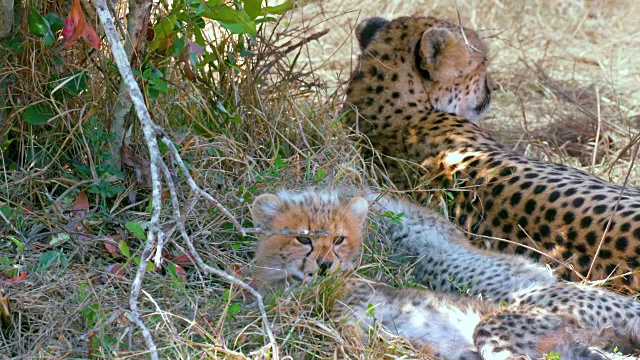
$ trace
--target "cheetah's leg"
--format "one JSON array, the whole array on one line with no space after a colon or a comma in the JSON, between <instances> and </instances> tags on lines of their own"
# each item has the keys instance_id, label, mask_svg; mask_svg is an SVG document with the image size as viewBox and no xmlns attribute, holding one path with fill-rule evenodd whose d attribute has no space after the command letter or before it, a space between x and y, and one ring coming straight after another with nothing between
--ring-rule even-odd
<instances>
[{"instance_id":1,"label":"cheetah's leg","mask_svg":"<svg viewBox=\"0 0 640 360\"><path fill-rule=\"evenodd\" d=\"M486 317L476 328L474 335L474 341L482 358L488 360L535 359L541 359L553 353L557 355L563 360L603 360L607 358L584 344L591 344L588 332L581 328L570 318L557 315L540 308L532 307L508 307Z\"/></svg>"},{"instance_id":2,"label":"cheetah's leg","mask_svg":"<svg viewBox=\"0 0 640 360\"><path fill-rule=\"evenodd\" d=\"M418 288L408 288L398 289L366 279L350 279L348 283L349 291L342 302L336 304L332 310L332 318L338 321L342 332L352 333L366 341L371 330L382 338L397 336L407 340L416 348L426 355L458 360L479 360L473 341L473 330L485 314L490 313L495 308L492 304L473 299L445 294L437 294L429 290Z\"/></svg>"},{"instance_id":3,"label":"cheetah's leg","mask_svg":"<svg viewBox=\"0 0 640 360\"><path fill-rule=\"evenodd\" d=\"M576 319L579 326L599 334L600 340L611 348L617 347L622 353L630 353L640 348L640 302L606 290L589 286L567 283L562 283L552 286L537 288L517 296L513 303L517 305L533 305L541 307L553 313L568 315Z\"/></svg>"}]
</instances>

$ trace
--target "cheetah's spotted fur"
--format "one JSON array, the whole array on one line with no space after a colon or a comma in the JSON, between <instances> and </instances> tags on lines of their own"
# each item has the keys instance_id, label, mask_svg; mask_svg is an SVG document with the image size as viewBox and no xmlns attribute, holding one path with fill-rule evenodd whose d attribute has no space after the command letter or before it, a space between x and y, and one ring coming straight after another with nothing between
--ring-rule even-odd
<instances>
[{"instance_id":1,"label":"cheetah's spotted fur","mask_svg":"<svg viewBox=\"0 0 640 360\"><path fill-rule=\"evenodd\" d=\"M404 17L389 21L376 17L363 21L356 29L362 52L347 93L347 101L358 111L351 111L346 117L347 125L367 135L374 149L382 153L382 160L391 180L400 190L415 190L416 199L423 201L431 194L427 189L446 189L453 197L451 215L459 226L471 234L510 239L517 244L500 241L474 242L494 250L522 254L545 261L549 259L517 243L540 249L557 259L564 260L585 277L591 270L591 279L605 279L611 276L616 283L626 285L633 290L640 290L640 275L634 274L640 267L640 190L613 185L582 171L562 165L533 160L505 149L474 123L468 120L477 120L489 104L493 83L487 74L486 48L474 31L464 28L464 38L458 25L430 17ZM558 271L575 281L581 277L561 266Z\"/></svg>"},{"instance_id":2,"label":"cheetah's spotted fur","mask_svg":"<svg viewBox=\"0 0 640 360\"><path fill-rule=\"evenodd\" d=\"M484 297L495 301L485 301L452 293L437 293L421 288L396 289L377 282L352 276L343 289L343 301L330 312L344 329L358 328L360 336L365 336L367 327L373 324L369 309L373 305L375 321L387 330L423 347L428 354L451 359L515 359L525 355L535 359L550 351L560 351L564 359L606 359L586 345L609 345L621 336L637 342L638 334L633 332L640 324L640 305L609 292L588 288L578 290L596 303L605 303L618 306L617 310L603 310L604 315L597 322L587 319L580 304L566 303L563 296L556 300L556 294L570 293L576 286L556 284L556 278L545 269L522 258L482 251L468 245L459 231L427 209L391 199L379 199L375 206L387 210L405 212L405 221L400 224L386 223L387 234L401 251L419 251L421 257L431 254L434 258L419 260L429 264L440 263L447 272L435 275L433 279L439 290L451 291L449 277L469 280ZM368 206L363 198L345 198L336 193L325 193L312 190L300 193L288 192L262 195L255 200L251 212L256 225L271 230L288 229L327 233L312 237L297 237L278 234L261 236L256 253L256 276L262 292L268 295L273 289L280 289L288 282L310 278L329 269L348 270L361 247L362 233ZM506 300L515 305L499 307L498 300ZM617 312L625 317L625 321L614 322ZM464 269L459 268L460 258L468 260ZM414 249L407 245L413 243L420 245Z\"/></svg>"}]
</instances>

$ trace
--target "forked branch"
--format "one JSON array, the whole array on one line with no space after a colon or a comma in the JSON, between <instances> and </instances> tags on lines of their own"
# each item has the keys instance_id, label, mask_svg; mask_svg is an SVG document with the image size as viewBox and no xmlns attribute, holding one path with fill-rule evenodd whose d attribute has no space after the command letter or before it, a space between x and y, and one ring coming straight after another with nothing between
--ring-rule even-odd
<instances>
[{"instance_id":1,"label":"forked branch","mask_svg":"<svg viewBox=\"0 0 640 360\"><path fill-rule=\"evenodd\" d=\"M169 147L172 159L180 166L190 188L197 194L204 197L213 203L224 215L228 217L237 229L244 235L244 231L233 215L219 202L213 197L199 188L191 177L170 138L159 126L152 121L141 92L135 80L126 54L116 30L105 0L95 0L98 15L103 27L115 61L132 102L141 125L149 153L151 179L152 185L152 212L146 240L142 253L141 260L131 287L129 302L129 312L125 315L140 329L152 359L158 359L157 347L151 334L141 319L138 309L138 301L145 272L154 247L156 248L154 259L157 266L161 265L162 258L161 253L165 235L160 226L161 194L163 179L171 194L173 215L183 239L200 267L206 271L217 276L246 290L256 298L266 332L270 342L274 359L278 358L277 344L269 323L261 296L252 288L239 279L224 272L206 265L196 250L188 236L181 219L180 212L180 207L176 193L176 186L166 164L162 158L158 145L158 138Z\"/></svg>"}]
</instances>

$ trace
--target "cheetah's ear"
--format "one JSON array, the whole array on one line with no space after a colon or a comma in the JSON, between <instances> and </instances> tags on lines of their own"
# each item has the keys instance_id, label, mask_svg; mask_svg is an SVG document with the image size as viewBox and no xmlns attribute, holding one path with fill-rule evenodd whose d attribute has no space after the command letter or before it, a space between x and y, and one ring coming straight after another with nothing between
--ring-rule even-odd
<instances>
[{"instance_id":1,"label":"cheetah's ear","mask_svg":"<svg viewBox=\"0 0 640 360\"><path fill-rule=\"evenodd\" d=\"M469 53L461 37L457 37L451 30L443 28L436 28L425 31L422 36L419 45L417 56L419 61L417 65L423 77L429 80L444 82L449 81L459 75L460 70L466 67L469 60Z\"/></svg>"},{"instance_id":2,"label":"cheetah's ear","mask_svg":"<svg viewBox=\"0 0 640 360\"><path fill-rule=\"evenodd\" d=\"M460 78L476 69L480 65L486 61L486 57L487 49L485 45L474 31L469 29L463 29L464 33L464 38L458 29L453 30L445 28L434 28L424 32L417 47L416 54L416 63L418 70L425 79L445 83L453 81Z\"/></svg>"},{"instance_id":3,"label":"cheetah's ear","mask_svg":"<svg viewBox=\"0 0 640 360\"><path fill-rule=\"evenodd\" d=\"M271 194L263 194L256 198L253 203L250 210L253 220L255 226L270 229L274 218L278 215L282 203L278 196Z\"/></svg>"},{"instance_id":4,"label":"cheetah's ear","mask_svg":"<svg viewBox=\"0 0 640 360\"><path fill-rule=\"evenodd\" d=\"M361 197L355 197L350 199L347 205L349 212L354 218L357 221L362 224L363 224L366 219L368 212L368 203L365 198Z\"/></svg>"},{"instance_id":5,"label":"cheetah's ear","mask_svg":"<svg viewBox=\"0 0 640 360\"><path fill-rule=\"evenodd\" d=\"M364 20L360 22L357 26L355 31L357 39L361 49L364 50L379 31L387 25L389 21L383 18L379 17L372 17Z\"/></svg>"}]
</instances>

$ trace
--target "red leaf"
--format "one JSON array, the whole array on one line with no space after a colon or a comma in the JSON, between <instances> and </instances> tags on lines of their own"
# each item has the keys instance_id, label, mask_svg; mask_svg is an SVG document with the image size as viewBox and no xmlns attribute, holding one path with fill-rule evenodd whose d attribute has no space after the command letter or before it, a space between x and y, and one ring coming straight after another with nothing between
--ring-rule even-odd
<instances>
[{"instance_id":1,"label":"red leaf","mask_svg":"<svg viewBox=\"0 0 640 360\"><path fill-rule=\"evenodd\" d=\"M86 23L86 19L81 7L79 0L74 0L71 7L68 17L65 20L65 26L62 31L62 35L66 42L66 47L71 47L72 43L81 37L91 46L96 49L99 49L100 45L100 41L95 31L92 26Z\"/></svg>"},{"instance_id":2,"label":"red leaf","mask_svg":"<svg viewBox=\"0 0 640 360\"><path fill-rule=\"evenodd\" d=\"M119 277L124 275L126 270L126 269L123 264L119 263L115 263L117 264L108 265L106 268L107 272L108 271L112 274Z\"/></svg>"},{"instance_id":3,"label":"red leaf","mask_svg":"<svg viewBox=\"0 0 640 360\"><path fill-rule=\"evenodd\" d=\"M120 254L118 247L109 242L104 242L105 249L114 256L119 256Z\"/></svg>"},{"instance_id":4,"label":"red leaf","mask_svg":"<svg viewBox=\"0 0 640 360\"><path fill-rule=\"evenodd\" d=\"M27 272L25 271L21 271L20 274L14 277L7 279L5 279L5 282L11 283L15 283L23 281L27 279Z\"/></svg>"},{"instance_id":5,"label":"red leaf","mask_svg":"<svg viewBox=\"0 0 640 360\"><path fill-rule=\"evenodd\" d=\"M182 267L179 265L175 265L175 267L176 275L180 277L186 282L187 278L186 277L186 272L183 267Z\"/></svg>"},{"instance_id":6,"label":"red leaf","mask_svg":"<svg viewBox=\"0 0 640 360\"><path fill-rule=\"evenodd\" d=\"M171 260L174 264L185 266L194 266L195 262L195 258L194 257L189 251L178 256Z\"/></svg>"},{"instance_id":7,"label":"red leaf","mask_svg":"<svg viewBox=\"0 0 640 360\"><path fill-rule=\"evenodd\" d=\"M78 195L76 200L74 203L73 208L74 212L76 212L85 211L89 209L89 205L87 196L86 195L82 190Z\"/></svg>"},{"instance_id":8,"label":"red leaf","mask_svg":"<svg viewBox=\"0 0 640 360\"><path fill-rule=\"evenodd\" d=\"M240 278L244 275L245 275L245 272L241 266L235 263L232 263L226 270L226 272L235 277Z\"/></svg>"}]
</instances>

